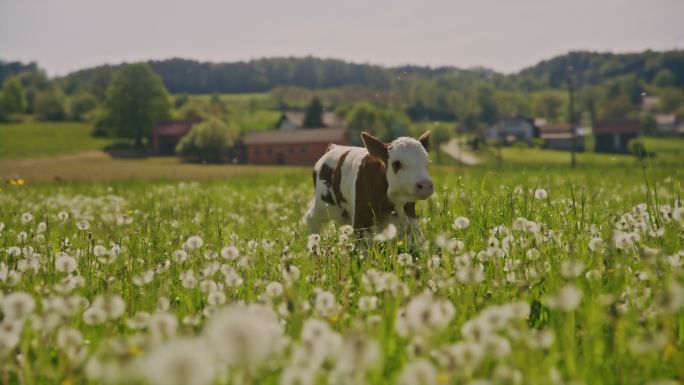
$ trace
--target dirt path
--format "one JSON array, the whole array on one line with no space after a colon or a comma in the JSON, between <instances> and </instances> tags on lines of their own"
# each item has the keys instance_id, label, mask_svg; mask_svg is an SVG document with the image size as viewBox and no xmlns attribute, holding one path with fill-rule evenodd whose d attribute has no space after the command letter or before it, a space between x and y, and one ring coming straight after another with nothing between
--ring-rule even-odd
<instances>
[{"instance_id":1,"label":"dirt path","mask_svg":"<svg viewBox=\"0 0 684 385\"><path fill-rule=\"evenodd\" d=\"M441 146L442 151L455 159L460 162L467 165L478 165L482 161L466 149L464 144L459 143L459 139L453 137L449 142Z\"/></svg>"}]
</instances>

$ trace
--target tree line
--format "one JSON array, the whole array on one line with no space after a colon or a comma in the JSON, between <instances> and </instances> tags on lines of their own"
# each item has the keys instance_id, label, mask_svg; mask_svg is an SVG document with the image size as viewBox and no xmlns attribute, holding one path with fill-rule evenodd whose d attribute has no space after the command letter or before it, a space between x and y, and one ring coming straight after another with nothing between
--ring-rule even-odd
<instances>
[{"instance_id":1,"label":"tree line","mask_svg":"<svg viewBox=\"0 0 684 385\"><path fill-rule=\"evenodd\" d=\"M187 103L188 94L201 94L269 91L276 103L270 109L302 108L316 96L328 107L345 113L358 106L359 116L372 107L386 112L374 114L379 121L386 121L388 114L400 123L406 119L414 121L431 120L455 122L462 131L483 129L500 119L520 116L545 118L550 121L568 121L568 97L565 87L570 68L576 84L576 115L584 125L600 118L639 116L639 106L645 94L660 96L659 112L684 113L684 50L661 52L647 51L640 53L624 54L573 52L550 59L514 74L502 74L482 68L465 70L449 67L430 68L417 66L385 67L310 57L302 58L275 58L233 63L204 63L192 60L176 59L149 62L145 65L158 77L166 92L178 95L173 102L183 118L220 113L226 107L215 101L209 104ZM0 97L0 119L19 113L30 113L43 120L62 120L66 119L94 121L101 132L114 121L106 114L112 107L107 101L116 77L127 66L107 65L78 71L63 77L49 79L34 62L29 64L0 62L0 79L4 85Z\"/></svg>"}]
</instances>

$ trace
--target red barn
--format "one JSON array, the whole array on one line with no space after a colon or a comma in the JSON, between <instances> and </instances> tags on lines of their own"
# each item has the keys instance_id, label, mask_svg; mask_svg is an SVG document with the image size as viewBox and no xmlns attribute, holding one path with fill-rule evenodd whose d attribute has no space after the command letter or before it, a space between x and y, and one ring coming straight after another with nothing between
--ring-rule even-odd
<instances>
[{"instance_id":1,"label":"red barn","mask_svg":"<svg viewBox=\"0 0 684 385\"><path fill-rule=\"evenodd\" d=\"M253 132L246 134L244 140L247 156L247 163L254 164L278 164L313 165L325 152L330 143L345 145L350 144L346 128L320 128L280 131L269 131Z\"/></svg>"},{"instance_id":2,"label":"red barn","mask_svg":"<svg viewBox=\"0 0 684 385\"><path fill-rule=\"evenodd\" d=\"M153 152L157 154L168 155L173 155L175 152L175 148L181 138L190 132L194 124L201 122L201 119L188 119L186 120L167 120L156 122L152 129L151 136L151 143Z\"/></svg>"}]
</instances>

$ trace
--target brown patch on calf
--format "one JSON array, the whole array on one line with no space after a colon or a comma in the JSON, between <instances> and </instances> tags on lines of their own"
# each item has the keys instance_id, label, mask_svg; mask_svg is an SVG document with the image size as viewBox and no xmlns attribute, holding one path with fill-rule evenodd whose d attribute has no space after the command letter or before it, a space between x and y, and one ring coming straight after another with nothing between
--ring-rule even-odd
<instances>
[{"instance_id":1,"label":"brown patch on calf","mask_svg":"<svg viewBox=\"0 0 684 385\"><path fill-rule=\"evenodd\" d=\"M327 194L321 195L321 199L326 203L334 205L335 201L330 190L332 184L333 170L331 167L324 163L321 167L318 174L319 179L323 182L328 189Z\"/></svg>"},{"instance_id":2,"label":"brown patch on calf","mask_svg":"<svg viewBox=\"0 0 684 385\"><path fill-rule=\"evenodd\" d=\"M314 189L316 188L317 174L315 170L314 169L312 173Z\"/></svg>"},{"instance_id":3,"label":"brown patch on calf","mask_svg":"<svg viewBox=\"0 0 684 385\"><path fill-rule=\"evenodd\" d=\"M337 204L341 206L341 202L346 202L346 201L342 194L340 186L341 186L342 172L342 166L348 155L351 150L349 150L342 154L339 159L337 163L336 167L332 175L332 189L337 200Z\"/></svg>"},{"instance_id":4,"label":"brown patch on calf","mask_svg":"<svg viewBox=\"0 0 684 385\"><path fill-rule=\"evenodd\" d=\"M409 202L404 205L404 211L408 218L414 218L412 219L419 218L418 217L416 213L415 202Z\"/></svg>"},{"instance_id":5,"label":"brown patch on calf","mask_svg":"<svg viewBox=\"0 0 684 385\"><path fill-rule=\"evenodd\" d=\"M356 184L355 210L353 224L353 226L356 230L370 228L376 222L381 222L393 210L393 206L387 196L388 183L386 176L386 168L384 162L374 156L368 155L362 160L358 173Z\"/></svg>"}]
</instances>

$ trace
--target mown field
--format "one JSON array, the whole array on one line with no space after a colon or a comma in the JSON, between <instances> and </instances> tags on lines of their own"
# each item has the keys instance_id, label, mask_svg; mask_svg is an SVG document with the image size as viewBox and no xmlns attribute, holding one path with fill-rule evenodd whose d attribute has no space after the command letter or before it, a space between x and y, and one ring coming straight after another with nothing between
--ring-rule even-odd
<instances>
[{"instance_id":1,"label":"mown field","mask_svg":"<svg viewBox=\"0 0 684 385\"><path fill-rule=\"evenodd\" d=\"M556 172L439 169L433 172L438 194L418 205L424 242L406 240L387 231L388 241L356 241L347 228L330 225L320 236L307 236L301 218L311 193L309 173L299 170L205 182L29 183L21 186L6 184L0 193L0 279L2 310L0 325L0 384L284 384L675 384L684 382L684 247L683 170L674 167L635 172L633 168L617 168Z\"/></svg>"}]
</instances>

